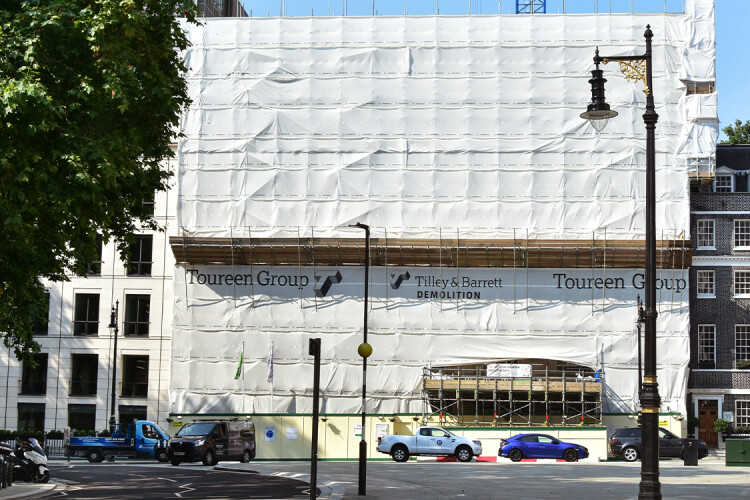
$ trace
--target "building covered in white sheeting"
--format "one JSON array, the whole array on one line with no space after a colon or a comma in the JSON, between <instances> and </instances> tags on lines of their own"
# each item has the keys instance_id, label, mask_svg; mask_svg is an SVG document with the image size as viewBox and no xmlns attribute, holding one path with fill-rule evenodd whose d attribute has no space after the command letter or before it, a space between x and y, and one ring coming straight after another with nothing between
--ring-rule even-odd
<instances>
[{"instance_id":1,"label":"building covered in white sheeting","mask_svg":"<svg viewBox=\"0 0 750 500\"><path fill-rule=\"evenodd\" d=\"M604 66L609 104L620 114L599 134L579 116L589 101L595 46L603 56L642 54L647 23L653 31L653 88L659 120L656 131L658 309L658 377L663 413L685 413L689 352L688 271L690 263L689 179L711 170L717 136L713 0L687 0L685 13L207 19L201 26L188 26L192 46L185 52L192 103L180 126L178 236L170 238L175 260L170 402L172 414L311 413L313 359L308 353L308 338L322 338L321 412L354 414L361 411L363 319L365 232L350 225L360 222L372 229L367 337L374 350L368 361L367 412L375 414L456 412L425 397L426 381L460 378L460 370L487 378L499 363L597 375L603 415L637 412L637 296L642 296L645 236L645 98L642 82L627 81L615 63ZM235 379L244 345L243 366ZM470 420L481 413L476 403Z\"/></svg>"}]
</instances>

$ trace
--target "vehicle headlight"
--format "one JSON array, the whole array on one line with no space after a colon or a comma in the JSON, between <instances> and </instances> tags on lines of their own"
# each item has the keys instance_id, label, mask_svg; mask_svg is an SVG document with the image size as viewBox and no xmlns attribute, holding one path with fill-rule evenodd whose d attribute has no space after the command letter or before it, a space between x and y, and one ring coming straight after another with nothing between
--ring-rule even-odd
<instances>
[{"instance_id":1,"label":"vehicle headlight","mask_svg":"<svg viewBox=\"0 0 750 500\"><path fill-rule=\"evenodd\" d=\"M205 439L201 439L196 442L196 446L200 446L199 447L204 445L205 441Z\"/></svg>"},{"instance_id":2,"label":"vehicle headlight","mask_svg":"<svg viewBox=\"0 0 750 500\"><path fill-rule=\"evenodd\" d=\"M481 441L479 440L473 440L473 443L477 445L480 445L481 447Z\"/></svg>"}]
</instances>

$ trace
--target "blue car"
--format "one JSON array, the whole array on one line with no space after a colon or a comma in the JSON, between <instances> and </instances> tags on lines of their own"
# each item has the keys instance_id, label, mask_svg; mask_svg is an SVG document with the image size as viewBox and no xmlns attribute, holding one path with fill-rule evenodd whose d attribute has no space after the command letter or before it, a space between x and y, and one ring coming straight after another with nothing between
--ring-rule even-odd
<instances>
[{"instance_id":1,"label":"blue car","mask_svg":"<svg viewBox=\"0 0 750 500\"><path fill-rule=\"evenodd\" d=\"M576 444L563 442L551 436L544 434L520 434L509 438L501 440L498 456L509 458L512 462L518 462L525 458L538 458L563 459L569 462L573 462L583 458L587 458L589 454L588 449L582 446Z\"/></svg>"}]
</instances>

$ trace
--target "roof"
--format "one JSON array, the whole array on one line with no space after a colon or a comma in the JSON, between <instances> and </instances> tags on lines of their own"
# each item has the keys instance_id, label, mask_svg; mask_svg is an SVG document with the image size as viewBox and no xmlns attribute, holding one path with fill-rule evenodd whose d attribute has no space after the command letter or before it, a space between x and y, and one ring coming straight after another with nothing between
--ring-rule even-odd
<instances>
[{"instance_id":1,"label":"roof","mask_svg":"<svg viewBox=\"0 0 750 500\"><path fill-rule=\"evenodd\" d=\"M716 163L718 169L723 166L736 170L743 170L750 169L750 144L717 144Z\"/></svg>"}]
</instances>

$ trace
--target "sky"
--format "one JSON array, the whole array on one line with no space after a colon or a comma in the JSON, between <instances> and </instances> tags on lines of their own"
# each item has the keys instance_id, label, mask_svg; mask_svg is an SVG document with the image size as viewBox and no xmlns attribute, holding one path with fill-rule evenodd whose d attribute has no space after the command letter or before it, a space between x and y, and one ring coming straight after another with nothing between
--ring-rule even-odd
<instances>
[{"instance_id":1,"label":"sky","mask_svg":"<svg viewBox=\"0 0 750 500\"><path fill-rule=\"evenodd\" d=\"M716 46L716 66L719 121L722 129L739 119L743 122L750 120L750 97L743 92L749 87L750 72L746 30L750 28L750 0L715 0ZM372 15L373 11L378 15L403 15L407 10L410 15L433 15L438 8L440 14L468 14L470 9L472 14L497 14L499 8L502 14L513 13L517 0L240 0L247 11L255 17L278 16L283 6L285 16L310 16L341 15L344 9L348 15ZM654 11L678 12L683 10L684 0L546 0L547 13L563 12L563 4L567 13L591 13L598 7L600 13L613 12L628 12L632 9L637 12ZM719 141L727 137L721 131Z\"/></svg>"}]
</instances>

